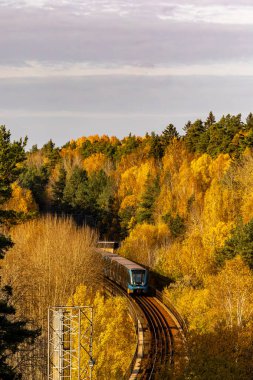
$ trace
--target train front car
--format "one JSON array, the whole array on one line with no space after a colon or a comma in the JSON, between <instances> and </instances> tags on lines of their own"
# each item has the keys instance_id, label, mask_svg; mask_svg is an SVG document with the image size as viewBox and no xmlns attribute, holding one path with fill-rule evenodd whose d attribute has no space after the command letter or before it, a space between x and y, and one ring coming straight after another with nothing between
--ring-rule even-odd
<instances>
[{"instance_id":1,"label":"train front car","mask_svg":"<svg viewBox=\"0 0 253 380\"><path fill-rule=\"evenodd\" d=\"M132 268L129 268L129 281L127 285L127 290L128 294L144 294L148 293L148 271L144 268L133 263Z\"/></svg>"},{"instance_id":2,"label":"train front car","mask_svg":"<svg viewBox=\"0 0 253 380\"><path fill-rule=\"evenodd\" d=\"M104 267L104 275L108 278L115 282L128 292L128 294L146 294L148 291L148 270L137 264L129 260L114 253L103 251L101 248L99 251L103 259Z\"/></svg>"}]
</instances>

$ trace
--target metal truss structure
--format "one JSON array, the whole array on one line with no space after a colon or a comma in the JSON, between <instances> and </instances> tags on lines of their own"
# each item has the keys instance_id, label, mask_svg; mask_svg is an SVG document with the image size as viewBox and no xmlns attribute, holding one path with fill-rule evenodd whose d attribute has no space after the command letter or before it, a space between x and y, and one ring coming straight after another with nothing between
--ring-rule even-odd
<instances>
[{"instance_id":1,"label":"metal truss structure","mask_svg":"<svg viewBox=\"0 0 253 380\"><path fill-rule=\"evenodd\" d=\"M94 361L92 357L93 318L93 307L83 306L61 306L57 307L49 307L48 312L48 380L92 380L92 369L94 365Z\"/></svg>"}]
</instances>

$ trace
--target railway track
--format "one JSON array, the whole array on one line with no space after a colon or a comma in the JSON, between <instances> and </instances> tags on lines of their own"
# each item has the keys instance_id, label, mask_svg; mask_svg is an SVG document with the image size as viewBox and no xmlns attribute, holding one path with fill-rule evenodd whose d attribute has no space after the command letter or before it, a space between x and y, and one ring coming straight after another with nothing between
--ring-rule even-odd
<instances>
[{"instance_id":1,"label":"railway track","mask_svg":"<svg viewBox=\"0 0 253 380\"><path fill-rule=\"evenodd\" d=\"M130 379L147 380L170 379L172 371L176 370L180 367L179 360L179 353L183 349L184 343L184 338L180 324L170 310L159 299L159 293L157 296L128 296L124 290L116 284L106 278L106 283L112 294L120 294L128 299L130 313L136 326L138 336L141 331L142 340L137 342L136 351L132 362L128 372L125 376L124 380Z\"/></svg>"},{"instance_id":2,"label":"railway track","mask_svg":"<svg viewBox=\"0 0 253 380\"><path fill-rule=\"evenodd\" d=\"M150 349L148 363L145 369L139 378L144 380L159 379L159 374L163 373L162 379L166 379L166 369L171 369L173 362L174 343L173 336L171 329L171 321L168 314L164 308L155 297L136 297L135 301L143 311L147 319L151 335Z\"/></svg>"}]
</instances>

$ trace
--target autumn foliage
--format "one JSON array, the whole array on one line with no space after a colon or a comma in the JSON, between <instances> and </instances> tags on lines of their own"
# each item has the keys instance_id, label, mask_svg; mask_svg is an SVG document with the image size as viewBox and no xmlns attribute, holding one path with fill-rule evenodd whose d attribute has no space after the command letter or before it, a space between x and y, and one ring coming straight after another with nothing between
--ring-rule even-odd
<instances>
[{"instance_id":1,"label":"autumn foliage","mask_svg":"<svg viewBox=\"0 0 253 380\"><path fill-rule=\"evenodd\" d=\"M122 139L105 136L91 136L69 141L63 148L56 148L51 141L40 149L34 149L27 153L27 161L17 181L12 188L12 196L5 208L12 207L24 212L37 210L62 216L71 215L79 225L85 224L95 228L102 239L121 240L120 254L149 267L153 270L168 277L172 285L164 291L171 299L184 317L189 328L189 365L185 374L186 379L249 379L251 369L253 316L252 312L253 222L253 118L251 113L244 122L241 115L226 115L217 121L211 112L205 120L189 121L184 128L185 134L181 137L171 123L160 135L153 133L141 137L130 135ZM15 279L18 266L27 262L27 257L16 246L17 263L11 264L14 257L11 252L7 264L12 266L9 273ZM15 230L21 232L13 238L21 242L25 239L41 242L40 234L29 236L30 227L20 226ZM45 272L53 284L53 288L67 295L67 283L62 287L60 276L49 277L53 270L46 266ZM46 265L48 252L46 248L40 255ZM77 276L72 287L84 282ZM67 265L69 260L63 248L63 257ZM31 265L35 265L34 253L31 253ZM36 263L40 277L42 264ZM55 265L53 257L49 265ZM34 223L34 229L41 228ZM53 243L52 250L57 250Z\"/></svg>"},{"instance_id":2,"label":"autumn foliage","mask_svg":"<svg viewBox=\"0 0 253 380\"><path fill-rule=\"evenodd\" d=\"M86 286L80 284L73 295L68 301L68 305L73 306L81 305L92 306L94 311L94 316L93 355L96 360L96 365L94 366L93 375L94 380L117 380L124 377L124 375L127 371L132 359L136 346L136 339L134 326L128 312L128 305L126 299L120 296L114 297L106 297L99 291L93 292ZM87 358L80 358L82 360L87 361Z\"/></svg>"},{"instance_id":3,"label":"autumn foliage","mask_svg":"<svg viewBox=\"0 0 253 380\"><path fill-rule=\"evenodd\" d=\"M31 352L30 366L25 362L22 371L25 379L42 379L46 378L47 342L47 310L49 306L56 306L66 304L70 296L74 293L77 286L82 283L86 284L92 283L94 289L99 286L99 280L100 269L98 259L94 251L94 246L98 236L88 228L78 228L72 220L48 216L40 219L31 220L12 229L11 236L16 243L5 258L3 265L3 280L12 286L14 291L16 311L17 315L32 320L34 325L42 327L42 335L37 343L36 351Z\"/></svg>"}]
</instances>

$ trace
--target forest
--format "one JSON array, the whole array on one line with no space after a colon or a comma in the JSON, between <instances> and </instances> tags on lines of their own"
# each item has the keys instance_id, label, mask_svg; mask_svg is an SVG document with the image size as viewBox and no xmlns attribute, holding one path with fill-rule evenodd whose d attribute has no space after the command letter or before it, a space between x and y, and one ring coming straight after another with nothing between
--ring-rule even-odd
<instances>
[{"instance_id":1,"label":"forest","mask_svg":"<svg viewBox=\"0 0 253 380\"><path fill-rule=\"evenodd\" d=\"M97 239L121 241L120 254L169 278L171 284L163 290L185 320L188 328L187 343L188 364L179 378L199 380L223 379L246 380L252 378L253 366L253 119L251 112L244 121L241 115L225 115L218 121L211 111L205 120L187 121L182 137L171 123L159 134L153 133L141 137L130 134L122 139L115 137L92 135L70 141L58 148L51 139L41 148L34 146L27 152L25 139L12 142L10 131L3 125L0 130L0 211L1 233L0 237L1 275L0 330L3 337L0 348L0 374L4 380L22 373L24 379L43 378L46 350L45 341L46 307L60 303L75 304L85 299L86 303L96 305L95 319L104 320L96 332L95 353L99 358L94 370L94 379L120 379L129 365L134 348L134 329L126 314L127 306L121 298L104 299L97 279L101 273L101 265L93 265L99 261L94 250ZM116 320L123 326L115 335ZM116 358L122 358L117 365L109 365ZM131 347L128 358L123 355L127 347ZM16 331L14 342L8 336ZM90 281L97 285L90 288ZM33 369L35 360L38 365Z\"/></svg>"}]
</instances>

